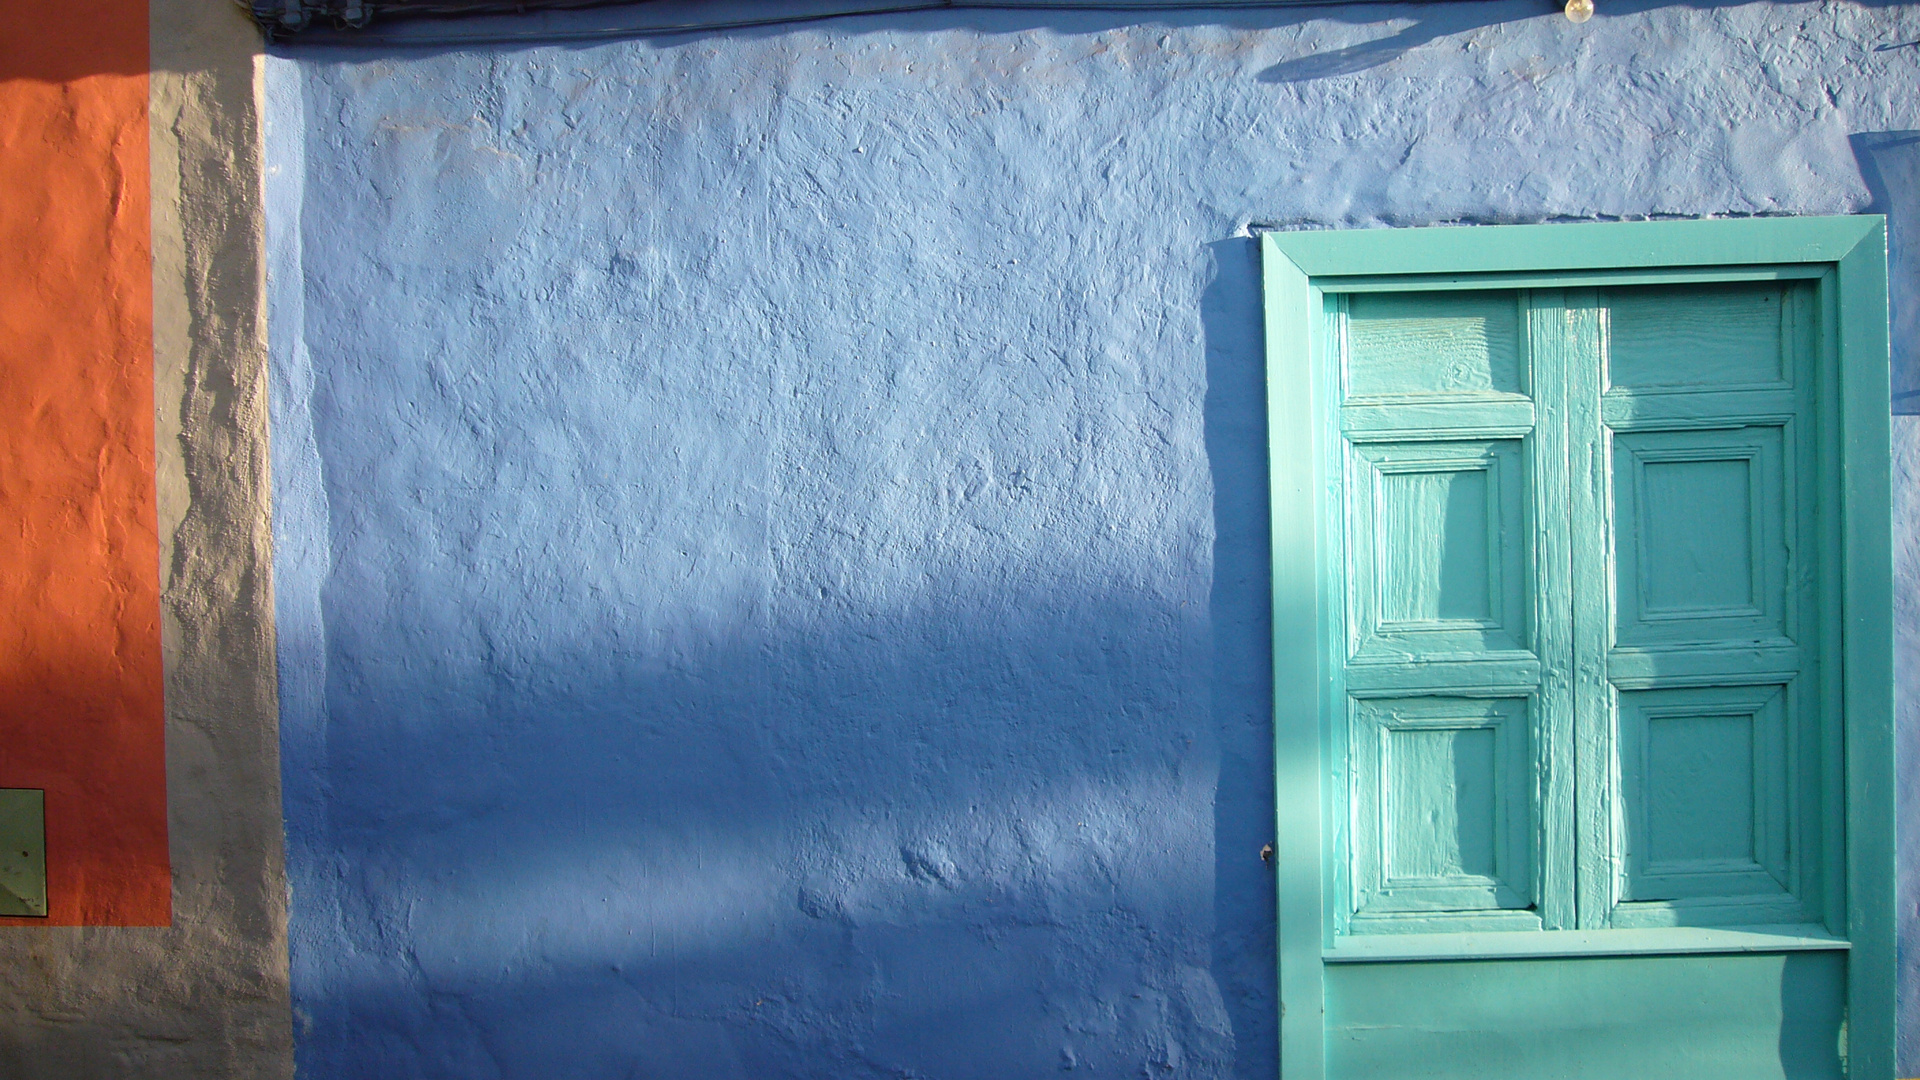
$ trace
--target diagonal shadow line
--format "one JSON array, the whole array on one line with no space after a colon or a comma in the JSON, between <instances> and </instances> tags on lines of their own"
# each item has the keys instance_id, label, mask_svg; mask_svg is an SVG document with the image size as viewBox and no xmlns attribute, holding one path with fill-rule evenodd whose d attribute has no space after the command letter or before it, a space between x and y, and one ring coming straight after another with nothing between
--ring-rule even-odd
<instances>
[{"instance_id":1,"label":"diagonal shadow line","mask_svg":"<svg viewBox=\"0 0 1920 1080\"><path fill-rule=\"evenodd\" d=\"M1255 78L1262 83L1294 83L1353 74L1383 65L1418 47L1443 36L1483 26L1489 22L1485 12L1471 13L1453 10L1443 10L1390 35L1327 52L1306 55L1278 63L1260 72Z\"/></svg>"},{"instance_id":2,"label":"diagonal shadow line","mask_svg":"<svg viewBox=\"0 0 1920 1080\"><path fill-rule=\"evenodd\" d=\"M1433 39L1435 32L1424 29L1428 24L1422 23L1401 31L1395 35L1325 53L1308 55L1279 63L1259 73L1257 80L1266 83L1295 83L1358 73L1388 63L1416 47Z\"/></svg>"}]
</instances>

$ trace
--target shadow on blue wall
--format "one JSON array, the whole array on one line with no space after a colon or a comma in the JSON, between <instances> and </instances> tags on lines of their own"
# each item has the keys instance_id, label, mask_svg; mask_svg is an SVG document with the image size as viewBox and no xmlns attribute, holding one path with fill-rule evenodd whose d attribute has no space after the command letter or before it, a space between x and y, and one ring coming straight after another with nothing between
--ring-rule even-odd
<instances>
[{"instance_id":1,"label":"shadow on blue wall","mask_svg":"<svg viewBox=\"0 0 1920 1080\"><path fill-rule=\"evenodd\" d=\"M1234 1027L1237 1077L1273 1076L1278 1056L1274 881L1271 869L1257 854L1273 838L1274 772L1272 712L1270 491L1267 454L1266 389L1258 240L1241 236L1208 244L1215 272L1202 297L1207 373L1205 428L1209 469L1213 482L1215 536L1210 604L1213 651L1213 726L1221 748L1215 808L1215 929L1213 965Z\"/></svg>"},{"instance_id":2,"label":"shadow on blue wall","mask_svg":"<svg viewBox=\"0 0 1920 1080\"><path fill-rule=\"evenodd\" d=\"M1183 1074L1272 1076L1271 891L1257 852L1270 810L1257 686L1214 698L1220 781L1213 794L1206 729L1180 721L1176 687L1128 673L1167 668L1174 657L1140 654L1133 628L1166 618L1156 605L1058 596L1039 618L985 596L954 596L927 611L821 638L688 647L651 672L623 671L616 629L605 653L539 653L534 635L443 630L435 640L473 644L472 671L458 676L419 656L386 673L351 644L336 646L328 773L337 794L325 860L337 909L294 943L315 979L299 1000L302 1068L326 1077L998 1077L1077 1067L1099 1076L1134 1072L1146 1061Z\"/></svg>"},{"instance_id":3,"label":"shadow on blue wall","mask_svg":"<svg viewBox=\"0 0 1920 1080\"><path fill-rule=\"evenodd\" d=\"M1150 606L1060 598L1040 627L985 597L951 597L951 604L835 637L688 648L665 670L622 672L619 652L542 655L502 634L477 647L470 679L379 673L350 645L338 649L328 768L336 793L327 862L337 911L322 922L328 940L295 940L315 980L300 1000L302 1065L318 1076L866 1077L1030 1075L1072 1064L1108 1076L1151 1062L1210 1075L1231 1070L1241 1023L1259 1033L1269 944L1259 939L1260 861L1246 843L1211 851L1191 814L1208 809L1204 730L1169 721L1169 686L1131 686L1125 709L1085 705L1090 688L1167 657L1129 656L1129 628L1164 617ZM1214 804L1223 836L1254 840L1268 807L1243 775L1244 805ZM1057 670L1057 694L1021 675L1002 694L966 669ZM1242 985L1222 1003L1203 973L1240 947L1252 954L1226 957ZM1230 749L1235 773L1253 770L1258 741ZM1210 898L1220 911L1210 961L1201 924ZM982 637L983 617L998 614L1009 633ZM1212 888L1213 859L1237 864Z\"/></svg>"},{"instance_id":4,"label":"shadow on blue wall","mask_svg":"<svg viewBox=\"0 0 1920 1080\"><path fill-rule=\"evenodd\" d=\"M1893 411L1902 415L1920 415L1920 130L1862 132L1849 136L1861 176L1873 198L1865 212L1888 216L1889 286L1891 313Z\"/></svg>"}]
</instances>

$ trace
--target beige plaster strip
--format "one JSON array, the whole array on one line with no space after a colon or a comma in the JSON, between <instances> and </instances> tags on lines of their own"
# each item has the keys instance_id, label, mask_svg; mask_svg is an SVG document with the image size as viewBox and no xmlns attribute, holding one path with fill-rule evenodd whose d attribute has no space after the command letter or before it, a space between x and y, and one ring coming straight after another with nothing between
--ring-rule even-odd
<instances>
[{"instance_id":1,"label":"beige plaster strip","mask_svg":"<svg viewBox=\"0 0 1920 1080\"><path fill-rule=\"evenodd\" d=\"M158 498L166 691L170 837L181 972L192 988L181 1001L196 1028L190 1073L196 1076L286 1077L293 1074L287 945L287 897L279 768L271 554L262 139L263 69L259 33L236 5L218 0L151 0L151 151L152 155Z\"/></svg>"}]
</instances>

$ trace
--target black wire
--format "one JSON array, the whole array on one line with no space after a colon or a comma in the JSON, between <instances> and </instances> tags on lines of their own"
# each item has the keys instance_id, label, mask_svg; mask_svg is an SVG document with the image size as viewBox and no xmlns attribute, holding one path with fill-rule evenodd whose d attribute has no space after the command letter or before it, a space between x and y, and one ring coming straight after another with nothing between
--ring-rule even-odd
<instances>
[{"instance_id":1,"label":"black wire","mask_svg":"<svg viewBox=\"0 0 1920 1080\"><path fill-rule=\"evenodd\" d=\"M371 46L427 48L467 45L553 43L655 37L811 23L846 18L964 10L1122 12L1192 10L1269 9L1431 3L1437 0L1218 0L1209 4L1178 0L1102 0L1086 3L1069 0L925 0L925 2L713 22L583 29L430 35L385 35L356 32L301 39L297 45L336 48L363 48ZM589 0L568 7L600 6L601 1Z\"/></svg>"}]
</instances>

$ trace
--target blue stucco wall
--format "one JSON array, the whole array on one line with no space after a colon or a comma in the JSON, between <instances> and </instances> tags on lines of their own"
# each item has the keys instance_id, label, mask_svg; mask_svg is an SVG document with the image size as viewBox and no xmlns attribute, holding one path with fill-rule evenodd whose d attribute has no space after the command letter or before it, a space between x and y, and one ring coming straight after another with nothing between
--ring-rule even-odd
<instances>
[{"instance_id":1,"label":"blue stucco wall","mask_svg":"<svg viewBox=\"0 0 1920 1080\"><path fill-rule=\"evenodd\" d=\"M276 569L298 1064L311 1077L789 1077L1274 1076L1272 881L1257 853L1271 833L1265 438L1254 230L1713 214L1890 212L1899 245L1920 223L1920 47L1920 7L1601 3L1604 15L1579 26L1531 2L1227 12L954 12L581 45L289 48L267 62ZM1917 247L1895 258L1899 391L1916 387ZM1920 613L1902 586L1903 680L1912 676ZM1899 420L1901 476L1920 475L1920 440ZM1900 574L1920 581L1920 544L1903 524ZM684 9L713 17L780 7ZM1920 519L1910 483L1895 508Z\"/></svg>"}]
</instances>

